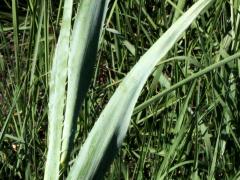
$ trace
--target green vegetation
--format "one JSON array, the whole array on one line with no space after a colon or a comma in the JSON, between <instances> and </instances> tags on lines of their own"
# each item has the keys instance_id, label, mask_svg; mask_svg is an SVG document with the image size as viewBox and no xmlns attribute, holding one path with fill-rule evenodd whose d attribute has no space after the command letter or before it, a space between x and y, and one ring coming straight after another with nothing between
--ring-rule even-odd
<instances>
[{"instance_id":1,"label":"green vegetation","mask_svg":"<svg viewBox=\"0 0 240 180\"><path fill-rule=\"evenodd\" d=\"M240 85L239 37L240 31L240 2L236 0L200 0L192 1L178 0L153 1L139 0L87 0L43 1L3 0L0 7L0 151L0 179L98 179L102 177L109 179L240 179L240 165L237 161L240 157L239 105Z\"/></svg>"}]
</instances>

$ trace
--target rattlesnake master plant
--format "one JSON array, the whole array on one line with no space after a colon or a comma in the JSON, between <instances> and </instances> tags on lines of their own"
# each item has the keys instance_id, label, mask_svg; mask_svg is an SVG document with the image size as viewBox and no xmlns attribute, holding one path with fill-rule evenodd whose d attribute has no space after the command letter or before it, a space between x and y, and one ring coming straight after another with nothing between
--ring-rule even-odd
<instances>
[{"instance_id":1,"label":"rattlesnake master plant","mask_svg":"<svg viewBox=\"0 0 240 180\"><path fill-rule=\"evenodd\" d=\"M107 6L109 2L108 0L90 1L87 0L81 1L74 25L72 33L70 38L71 26L71 22L73 1L68 1L66 0L64 6L63 21L58 43L55 53L51 75L50 86L49 115L49 147L45 173L45 179L56 179L59 175L59 164L63 168L65 168L70 153L72 148L73 139L75 131L77 118L83 99L89 86L96 56L99 36L101 29L103 20L106 15ZM65 113L65 120L63 116L63 110L65 106L65 91L66 79L68 79L67 94Z\"/></svg>"},{"instance_id":2,"label":"rattlesnake master plant","mask_svg":"<svg viewBox=\"0 0 240 180\"><path fill-rule=\"evenodd\" d=\"M208 1L168 0L164 1L154 0L149 1L145 0L80 1L55 1L49 0L39 1L3 0L0 7L0 69L0 179L42 179L45 171L45 179L98 179L103 177L110 179L230 179L238 180L240 176L238 159L240 150L239 135L239 127L240 63L239 58L240 0L217 0L206 12ZM87 91L90 81L94 63L93 81ZM193 20L201 10L205 13L198 16L197 20ZM48 137L46 127L50 128ZM58 38L60 25L62 29ZM88 56L90 51L92 56Z\"/></svg>"},{"instance_id":3,"label":"rattlesnake master plant","mask_svg":"<svg viewBox=\"0 0 240 180\"><path fill-rule=\"evenodd\" d=\"M48 151L45 173L45 179L58 179L60 175L60 166L63 170L67 165L72 148L77 119L80 108L90 83L92 73L97 51L97 47L99 42L99 35L103 26L109 0L92 0L94 1L85 0L81 1L75 20L73 30L71 35L72 0L65 0L63 17L61 30L53 61L50 84L49 114ZM163 58L186 29L212 1L210 0L199 0L171 26L157 42L142 56L138 62L123 80L101 114L87 138L74 162L74 164L70 169L67 179L89 179L102 177L107 168L110 164L122 142L126 134L134 107L142 89L149 76L159 61ZM67 92L65 92L66 79L68 79ZM67 95L65 101L65 93Z\"/></svg>"}]
</instances>

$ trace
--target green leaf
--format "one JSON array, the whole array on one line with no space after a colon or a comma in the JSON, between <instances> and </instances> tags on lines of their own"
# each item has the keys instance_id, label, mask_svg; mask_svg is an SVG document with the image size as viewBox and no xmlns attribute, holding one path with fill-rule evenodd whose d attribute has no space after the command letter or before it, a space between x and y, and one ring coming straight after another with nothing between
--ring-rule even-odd
<instances>
[{"instance_id":1,"label":"green leaf","mask_svg":"<svg viewBox=\"0 0 240 180\"><path fill-rule=\"evenodd\" d=\"M182 34L202 11L210 4L211 0L200 0L194 5L176 21L158 41L146 52L121 83L117 89L95 124L81 150L76 159L74 164L69 173L67 179L90 179L95 178L97 179L101 177L106 169L110 164L119 147L120 147L125 136L129 125L131 116L138 97L148 77L152 72L157 64L168 52L174 44L181 36Z\"/></svg>"},{"instance_id":2,"label":"green leaf","mask_svg":"<svg viewBox=\"0 0 240 180\"><path fill-rule=\"evenodd\" d=\"M50 88L49 103L49 109L48 118L49 122L48 126L48 150L45 171L44 180L53 180L59 178L59 169L60 161L61 145L62 131L63 113L65 98L65 89L67 74L67 64L69 49L69 44L71 28L72 8L73 4L73 0L65 0L63 16L61 29L58 41L53 60L50 83L49 84Z\"/></svg>"},{"instance_id":3,"label":"green leaf","mask_svg":"<svg viewBox=\"0 0 240 180\"><path fill-rule=\"evenodd\" d=\"M61 156L61 163L62 167L66 167L72 148L73 141L76 127L77 120L81 106L89 86L91 82L91 79L96 58L97 50L99 41L99 37L106 14L108 4L110 0L83 0L80 4L76 17L72 35L70 53L69 52L68 71L68 78L67 97L65 117L63 129Z\"/></svg>"},{"instance_id":4,"label":"green leaf","mask_svg":"<svg viewBox=\"0 0 240 180\"><path fill-rule=\"evenodd\" d=\"M157 101L162 97L167 94L188 83L193 80L204 75L209 72L212 71L217 68L223 66L223 65L228 63L240 57L240 53L238 51L237 53L224 59L224 60L218 62L211 65L196 73L195 73L188 77L171 86L171 87L164 90L158 94L152 97L146 101L135 108L134 113L135 114L139 112L150 105L152 103Z\"/></svg>"}]
</instances>

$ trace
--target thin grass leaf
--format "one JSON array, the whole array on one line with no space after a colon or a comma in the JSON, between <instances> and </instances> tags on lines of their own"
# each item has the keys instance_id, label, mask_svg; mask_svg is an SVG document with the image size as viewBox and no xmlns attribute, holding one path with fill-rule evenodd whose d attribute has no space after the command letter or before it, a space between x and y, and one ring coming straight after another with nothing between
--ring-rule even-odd
<instances>
[{"instance_id":1,"label":"thin grass leaf","mask_svg":"<svg viewBox=\"0 0 240 180\"><path fill-rule=\"evenodd\" d=\"M19 44L18 29L19 29L18 24L18 11L17 13L18 5L18 1L16 0L12 0L12 16L13 24L14 40L14 50L15 54L16 68L16 73L17 81L19 81L19 53Z\"/></svg>"},{"instance_id":2,"label":"thin grass leaf","mask_svg":"<svg viewBox=\"0 0 240 180\"><path fill-rule=\"evenodd\" d=\"M134 107L140 93L148 77L152 72L159 61L163 58L186 29L195 19L212 1L210 0L200 0L187 11L179 20L175 22L159 40L141 57L139 61L125 78L119 86L98 119L88 137L75 161L75 162L69 173L67 179L84 179L101 178L104 172L109 165L121 144L126 134Z\"/></svg>"},{"instance_id":3,"label":"thin grass leaf","mask_svg":"<svg viewBox=\"0 0 240 180\"><path fill-rule=\"evenodd\" d=\"M195 88L195 82L197 81L194 81L191 89L189 92L185 101L182 108L176 123L175 130L174 130L176 134L181 130L181 127L183 123L185 115L189 106L190 101L193 93L193 89Z\"/></svg>"},{"instance_id":4,"label":"thin grass leaf","mask_svg":"<svg viewBox=\"0 0 240 180\"><path fill-rule=\"evenodd\" d=\"M5 136L5 132L6 132L10 119L11 121L11 116L13 112L14 108L16 108L17 102L18 99L22 90L22 86L20 87L16 87L16 89L14 95L13 101L8 114L6 119L5 120L5 121L2 128L1 127L0 138L0 149L2 148L2 144L4 136Z\"/></svg>"},{"instance_id":5,"label":"thin grass leaf","mask_svg":"<svg viewBox=\"0 0 240 180\"><path fill-rule=\"evenodd\" d=\"M218 130L218 135L214 151L212 162L210 170L208 179L211 180L213 179L215 173L215 169L217 165L217 159L219 144L220 135L221 131L220 133L221 129L221 125Z\"/></svg>"},{"instance_id":6,"label":"thin grass leaf","mask_svg":"<svg viewBox=\"0 0 240 180\"><path fill-rule=\"evenodd\" d=\"M174 140L173 143L170 148L169 151L165 157L163 162L162 163L158 172L158 179L164 179L167 174L169 170L169 166L171 165L173 160L174 160L177 153L176 153L181 143L183 142L187 132L190 126L190 122L188 121L184 123L183 122L184 114L186 113L187 107L192 96L194 90L196 86L196 81L194 81L190 89L186 99L183 106L184 106L181 110L180 114L177 120L177 123L175 129L175 133L179 133L178 134ZM181 124L181 129L177 127L180 126L178 122L182 123Z\"/></svg>"},{"instance_id":7,"label":"thin grass leaf","mask_svg":"<svg viewBox=\"0 0 240 180\"><path fill-rule=\"evenodd\" d=\"M191 81L204 75L209 72L214 70L215 69L220 67L234 60L235 60L240 57L240 53L239 52L222 60L209 66L198 72L193 74L190 76L173 85L169 88L164 90L158 94L152 97L146 101L135 108L134 113L135 114L139 112L147 107L152 103L156 102L158 100L162 97L171 92L182 86Z\"/></svg>"},{"instance_id":8,"label":"thin grass leaf","mask_svg":"<svg viewBox=\"0 0 240 180\"><path fill-rule=\"evenodd\" d=\"M65 97L65 89L67 73L67 64L69 49L69 45L71 25L72 12L73 0L65 0L62 24L58 42L57 45L54 56L49 87L50 85L49 109L48 120L49 118L48 141L48 151L44 177L45 180L51 179L59 179L59 173L61 142L62 133L63 113Z\"/></svg>"},{"instance_id":9,"label":"thin grass leaf","mask_svg":"<svg viewBox=\"0 0 240 180\"><path fill-rule=\"evenodd\" d=\"M30 84L32 87L35 77L35 73L37 66L36 68L37 64L38 56L40 48L39 49L41 36L43 20L44 16L44 1L42 1L41 3L40 18L39 16L38 28L36 37L35 41L33 57L31 71Z\"/></svg>"},{"instance_id":10,"label":"thin grass leaf","mask_svg":"<svg viewBox=\"0 0 240 180\"><path fill-rule=\"evenodd\" d=\"M50 1L46 0L44 2L45 13L44 16L44 44L45 58L44 56L45 62L45 69L47 73L49 68L49 66L48 68L49 64L49 60L48 62L49 58L49 2ZM46 76L46 83L48 80L48 76Z\"/></svg>"},{"instance_id":11,"label":"thin grass leaf","mask_svg":"<svg viewBox=\"0 0 240 180\"><path fill-rule=\"evenodd\" d=\"M177 4L177 5L176 9L174 13L173 22L174 22L178 19L181 14L184 7L186 3L186 0L179 0Z\"/></svg>"}]
</instances>

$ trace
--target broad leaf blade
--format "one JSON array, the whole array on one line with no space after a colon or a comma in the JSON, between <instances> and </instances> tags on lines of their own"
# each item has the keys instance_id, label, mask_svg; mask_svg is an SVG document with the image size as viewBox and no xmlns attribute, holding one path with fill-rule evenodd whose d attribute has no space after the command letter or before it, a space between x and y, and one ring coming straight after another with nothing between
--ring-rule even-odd
<instances>
[{"instance_id":1,"label":"broad leaf blade","mask_svg":"<svg viewBox=\"0 0 240 180\"><path fill-rule=\"evenodd\" d=\"M69 45L71 25L72 11L73 0L65 0L63 16L61 29L57 45L54 56L51 74L49 86L50 86L49 109L48 117L49 121L48 128L48 150L45 171L44 179L59 179L59 172L61 143L62 131L63 113L65 97L65 89L67 73L67 64L69 49Z\"/></svg>"},{"instance_id":2,"label":"broad leaf blade","mask_svg":"<svg viewBox=\"0 0 240 180\"><path fill-rule=\"evenodd\" d=\"M131 116L138 97L147 79L160 59L164 57L181 35L192 22L206 6L210 4L211 0L200 0L187 11L179 20L175 22L163 36L146 52L122 82L119 86L95 124L80 152L69 174L68 179L92 179L101 176L106 167L113 158L117 150L120 146L126 134L130 121Z\"/></svg>"},{"instance_id":3,"label":"broad leaf blade","mask_svg":"<svg viewBox=\"0 0 240 180\"><path fill-rule=\"evenodd\" d=\"M61 163L62 167L66 167L71 151L73 142L74 135L76 127L77 119L79 114L80 108L90 84L91 79L96 58L97 50L99 39L100 32L106 15L107 7L109 0L83 0L80 4L76 18L73 30L69 57L68 68L68 81L67 98L66 109L63 132L62 140L62 146Z\"/></svg>"}]
</instances>

